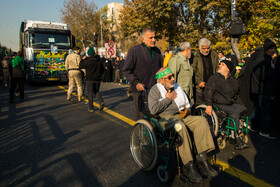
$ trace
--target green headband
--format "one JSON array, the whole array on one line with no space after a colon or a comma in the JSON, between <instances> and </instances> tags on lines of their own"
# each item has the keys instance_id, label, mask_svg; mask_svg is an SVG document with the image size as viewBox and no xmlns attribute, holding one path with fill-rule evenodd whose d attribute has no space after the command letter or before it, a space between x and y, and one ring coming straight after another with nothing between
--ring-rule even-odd
<instances>
[{"instance_id":1,"label":"green headband","mask_svg":"<svg viewBox=\"0 0 280 187\"><path fill-rule=\"evenodd\" d=\"M170 70L172 69L168 68L167 69L156 74L156 79L159 79L173 72Z\"/></svg>"}]
</instances>

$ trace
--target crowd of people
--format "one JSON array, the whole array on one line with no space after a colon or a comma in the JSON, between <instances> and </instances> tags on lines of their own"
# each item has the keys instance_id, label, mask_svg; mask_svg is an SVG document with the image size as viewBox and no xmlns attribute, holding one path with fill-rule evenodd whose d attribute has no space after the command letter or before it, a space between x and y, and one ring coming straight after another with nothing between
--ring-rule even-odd
<instances>
[{"instance_id":1,"label":"crowd of people","mask_svg":"<svg viewBox=\"0 0 280 187\"><path fill-rule=\"evenodd\" d=\"M0 78L3 79L4 86L8 88L9 90L9 99L10 103L14 103L15 99L15 96L20 96L20 102L24 102L25 101L24 94L24 83L25 79L26 65L22 56L23 56L21 51L17 52L13 52L10 57L6 54L1 62L0 71Z\"/></svg>"},{"instance_id":2,"label":"crowd of people","mask_svg":"<svg viewBox=\"0 0 280 187\"><path fill-rule=\"evenodd\" d=\"M204 122L201 118L193 120L190 110L192 105L195 106L202 104L207 105L206 112L208 115L212 115L212 107L213 103L228 114L235 121L237 129L233 137L235 144L235 149L243 149L249 146L239 138L239 117L242 112L246 112L249 119L249 129L254 132L258 128L260 136L271 139L275 139L278 137L273 133L271 124L274 118L277 122L275 112L279 103L279 87L276 86L280 79L280 59L276 50L276 44L270 39L265 40L262 47L252 52L250 57L242 59L236 53L236 46L233 47L234 51L224 56L223 52L218 53L211 49L211 41L206 38L201 38L198 43L198 48L193 54L190 43L186 41L181 43L176 54L170 55L167 50L163 59L160 51L155 45L155 31L152 29L144 29L141 36L142 43L134 47L129 50L122 70L123 74L131 84L131 89L135 106L137 119L141 119L147 111L143 97L145 97L143 93L149 92L148 97L148 109L151 114L160 116L159 123L163 129L173 128L177 122L187 126L189 130L193 132L195 145L198 153L194 159L190 155L187 160L184 156L189 154L189 147L183 143L179 149L180 156L183 163L183 173L190 181L195 182L201 181L200 174L208 176L215 176L216 174L205 160L204 164L198 164L200 157L213 149L210 138L208 138L209 126L203 126ZM189 142L188 131L183 130L180 135L182 136L184 142ZM195 131L194 126L200 128L199 133L203 132L203 136ZM202 144L206 139L208 143ZM194 125L198 121L200 125ZM200 170L198 174L196 167ZM244 64L241 68L240 64Z\"/></svg>"},{"instance_id":3,"label":"crowd of people","mask_svg":"<svg viewBox=\"0 0 280 187\"><path fill-rule=\"evenodd\" d=\"M212 107L214 103L235 121L237 128L239 127L239 116L241 112L246 112L249 118L249 130L254 131L258 130L260 136L275 140L277 136L272 132L272 123L278 121L276 112L279 105L280 90L277 84L280 80L280 59L274 42L269 39L265 40L262 47L253 50L249 57L243 59L234 52L225 56L222 51L218 53L211 49L211 40L202 37L198 42L198 49L193 52L190 43L185 41L180 44L177 52L172 55L167 50L163 56L161 52L155 45L156 41L156 32L152 29L143 29L141 37L141 44L133 47L129 50L125 59L121 57L111 58L100 58L91 46L83 55L79 47L75 47L72 53L66 57L65 66L68 73L69 83L66 101L73 102L72 95L73 90L76 85L79 103L87 87L88 111L93 113L93 94L97 97L99 104L99 110L103 110L105 103L99 90L101 82L129 83L135 106L137 119L143 119L145 106L143 102L144 93L148 93L148 109L151 114L160 116L159 124L165 129L171 128L176 124L181 123L184 129L180 132L183 142L179 149L180 156L183 163L183 174L191 181L196 183L202 181L201 174L212 177L218 174L207 161L206 154L215 148L213 140L208 123L204 117L191 115L191 107L203 104L207 105L206 112L210 116L213 111ZM20 96L20 101L24 101L24 90L25 68L24 60L21 52L13 53L11 60L6 55L1 62L1 69L4 85L9 86L10 102L13 103L16 89ZM249 146L241 140L237 131L234 136L236 149L243 149ZM187 128L193 133L194 144L197 151L196 157L192 157L192 149Z\"/></svg>"}]
</instances>

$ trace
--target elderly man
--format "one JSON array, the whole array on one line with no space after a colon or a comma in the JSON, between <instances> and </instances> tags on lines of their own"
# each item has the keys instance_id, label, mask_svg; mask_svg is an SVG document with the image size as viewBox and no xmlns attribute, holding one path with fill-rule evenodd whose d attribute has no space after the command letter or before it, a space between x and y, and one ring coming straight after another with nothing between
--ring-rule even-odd
<instances>
[{"instance_id":1,"label":"elderly man","mask_svg":"<svg viewBox=\"0 0 280 187\"><path fill-rule=\"evenodd\" d=\"M178 49L179 51L179 53L170 59L169 62L168 66L172 71L174 75L175 81L177 83L181 86L187 95L189 99L193 102L193 85L192 81L193 73L193 69L190 64L189 60L191 56L191 46L189 42L184 42L182 43L181 43Z\"/></svg>"},{"instance_id":2,"label":"elderly man","mask_svg":"<svg viewBox=\"0 0 280 187\"><path fill-rule=\"evenodd\" d=\"M158 70L162 67L163 58L159 49L155 45L156 40L155 37L155 31L152 29L144 29L141 36L142 44L132 47L128 52L122 71L123 74L129 82L130 82L131 86L130 90L132 91L134 101L136 109L137 119L141 119L143 117L143 113L139 109L139 97L141 97L141 92L145 89L150 89L156 82L155 75Z\"/></svg>"},{"instance_id":3,"label":"elderly man","mask_svg":"<svg viewBox=\"0 0 280 187\"><path fill-rule=\"evenodd\" d=\"M65 67L68 73L69 84L68 89L67 96L67 100L73 102L73 101L71 98L71 97L75 84L77 85L78 95L78 101L80 102L83 94L82 83L82 74L80 68L79 70L79 66L81 59L79 54L80 52L80 48L78 47L74 47L74 52L67 56L67 57L65 61Z\"/></svg>"},{"instance_id":4,"label":"elderly man","mask_svg":"<svg viewBox=\"0 0 280 187\"><path fill-rule=\"evenodd\" d=\"M148 107L152 115L156 114L160 116L159 123L164 130L173 128L175 124L181 124L182 129L179 133L183 140L182 144L179 148L179 154L181 158L183 165L183 174L192 182L196 183L202 181L201 175L209 177L213 177L217 175L217 171L212 168L208 162L207 157L207 153L215 148L209 126L205 118L201 116L190 116L190 104L188 99L185 93L181 87L176 83L172 71L168 68L162 68L156 73L156 78L158 83L152 87L149 93L148 98ZM196 159L196 164L201 174L199 174L195 165L193 161L192 153L193 149L190 142L191 141L189 137L187 127L192 131L197 152Z\"/></svg>"},{"instance_id":5,"label":"elderly man","mask_svg":"<svg viewBox=\"0 0 280 187\"><path fill-rule=\"evenodd\" d=\"M197 105L201 104L204 102L203 93L204 90L207 82L211 75L215 73L217 71L219 63L217 53L214 51L210 50L211 42L208 38L203 38L199 40L199 50L198 50L194 53L194 57L192 65L194 71L195 77L195 87L196 85L195 101Z\"/></svg>"},{"instance_id":6,"label":"elderly man","mask_svg":"<svg viewBox=\"0 0 280 187\"><path fill-rule=\"evenodd\" d=\"M219 66L218 73L213 74L208 81L206 86L204 95L207 106L206 111L205 111L208 115L212 115L212 104L214 103L222 110L226 112L229 116L231 118L235 121L236 127L235 138L236 142L235 145L235 149L243 149L249 147L239 138L238 134L240 123L240 113L245 111L247 109L243 105L239 93L239 84L237 80L229 75L233 68L233 65L231 61L226 60L222 60Z\"/></svg>"}]
</instances>

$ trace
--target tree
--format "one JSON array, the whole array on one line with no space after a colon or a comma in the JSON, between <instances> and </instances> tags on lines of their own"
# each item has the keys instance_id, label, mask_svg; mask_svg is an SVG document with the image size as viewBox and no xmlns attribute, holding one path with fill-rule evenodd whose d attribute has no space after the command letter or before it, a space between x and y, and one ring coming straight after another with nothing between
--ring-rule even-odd
<instances>
[{"instance_id":1,"label":"tree","mask_svg":"<svg viewBox=\"0 0 280 187\"><path fill-rule=\"evenodd\" d=\"M61 14L61 20L67 24L70 28L73 35L77 38L78 44L79 45L81 45L85 50L85 45L86 41L89 45L93 41L94 33L96 33L100 32L100 13L97 12L97 8L94 3L94 2L89 3L85 0L66 0L68 1L64 1L62 10L61 8L60 10ZM84 38L85 43L81 40Z\"/></svg>"},{"instance_id":2,"label":"tree","mask_svg":"<svg viewBox=\"0 0 280 187\"><path fill-rule=\"evenodd\" d=\"M166 37L170 38L175 35L177 26L176 20L176 12L174 4L175 0L135 0L131 1L125 0L125 5L121 12L120 19L120 27L122 31L124 38L132 36L135 37L139 36L142 29L145 28L152 28L156 30L158 38Z\"/></svg>"},{"instance_id":3,"label":"tree","mask_svg":"<svg viewBox=\"0 0 280 187\"><path fill-rule=\"evenodd\" d=\"M121 19L121 28L124 34L124 37L128 37L139 34L139 30L145 27L151 27L155 29L159 38L168 37L168 41L178 46L180 42L187 41L191 43L193 48L198 48L198 40L203 37L207 37L211 40L213 49L229 52L231 48L228 31L226 27L231 18L230 11L231 5L229 0L143 0L133 0L131 1L125 0L125 6L122 12ZM266 38L270 38L279 43L280 2L277 0L237 0L237 10L246 26L247 33L240 38L239 48L248 51L260 45Z\"/></svg>"}]
</instances>

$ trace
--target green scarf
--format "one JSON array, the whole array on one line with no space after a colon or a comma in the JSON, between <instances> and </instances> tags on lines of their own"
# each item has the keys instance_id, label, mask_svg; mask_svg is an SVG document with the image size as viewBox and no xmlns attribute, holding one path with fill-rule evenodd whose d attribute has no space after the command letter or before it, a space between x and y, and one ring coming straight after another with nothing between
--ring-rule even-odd
<instances>
[{"instance_id":1,"label":"green scarf","mask_svg":"<svg viewBox=\"0 0 280 187\"><path fill-rule=\"evenodd\" d=\"M152 59L153 62L154 60L155 55L155 51L154 47L152 47L149 49L146 44L142 42L143 45L145 46L149 53Z\"/></svg>"}]
</instances>

